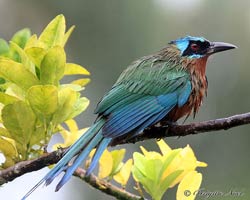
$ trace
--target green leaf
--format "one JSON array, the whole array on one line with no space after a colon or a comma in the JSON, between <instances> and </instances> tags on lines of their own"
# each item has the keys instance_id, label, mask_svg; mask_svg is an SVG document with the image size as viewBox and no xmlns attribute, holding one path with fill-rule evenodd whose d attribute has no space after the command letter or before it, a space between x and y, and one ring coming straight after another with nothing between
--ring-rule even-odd
<instances>
[{"instance_id":1,"label":"green leaf","mask_svg":"<svg viewBox=\"0 0 250 200\"><path fill-rule=\"evenodd\" d=\"M4 104L5 105L11 104L15 102L21 100L15 97L2 92L0 92L0 103Z\"/></svg>"},{"instance_id":2,"label":"green leaf","mask_svg":"<svg viewBox=\"0 0 250 200\"><path fill-rule=\"evenodd\" d=\"M66 60L66 56L64 51L62 47L56 46L52 48L51 48L44 57L41 63L41 67L40 65L41 70L40 79L42 83L43 84L47 84L58 85L59 80L63 77L64 73L65 66Z\"/></svg>"},{"instance_id":3,"label":"green leaf","mask_svg":"<svg viewBox=\"0 0 250 200\"><path fill-rule=\"evenodd\" d=\"M25 90L26 90L32 86L35 85L37 85L39 82L35 75L24 67L22 64L18 63L8 59L0 59L0 76L11 82L16 84L17 85L21 88Z\"/></svg>"},{"instance_id":4,"label":"green leaf","mask_svg":"<svg viewBox=\"0 0 250 200\"><path fill-rule=\"evenodd\" d=\"M53 116L53 120L54 124L57 124L66 121L66 120L71 118L69 118L70 114L71 116L72 110L77 100L77 92L69 88L63 88L59 90L58 95L58 108L56 112L55 112Z\"/></svg>"},{"instance_id":5,"label":"green leaf","mask_svg":"<svg viewBox=\"0 0 250 200\"><path fill-rule=\"evenodd\" d=\"M136 181L140 182L148 193L152 196L152 198L156 200L160 200L165 192L175 180L183 171L184 170L176 170L167 176L166 177L162 176L177 155L179 154L181 150L179 149L175 150L171 150L165 155L158 154L155 152L149 152L145 150L145 149L141 147L144 154L143 156L142 154L135 152L133 155L134 162L134 166L132 170L133 175Z\"/></svg>"},{"instance_id":6,"label":"green leaf","mask_svg":"<svg viewBox=\"0 0 250 200\"><path fill-rule=\"evenodd\" d=\"M46 133L45 128L44 126L36 126L34 131L31 136L30 143L29 142L30 146L36 145L40 145L40 142L46 137L45 134Z\"/></svg>"},{"instance_id":7,"label":"green leaf","mask_svg":"<svg viewBox=\"0 0 250 200\"><path fill-rule=\"evenodd\" d=\"M88 106L89 104L89 100L85 97L81 97L83 98L78 98L74 105L71 113L68 117L67 119L71 119L82 113Z\"/></svg>"},{"instance_id":8,"label":"green leaf","mask_svg":"<svg viewBox=\"0 0 250 200\"><path fill-rule=\"evenodd\" d=\"M79 93L75 91L70 88L65 87L65 88L60 89L58 95L58 101L59 103L58 108L57 110L53 116L53 122L56 124L60 123L73 118L79 114L88 107L89 103L89 100L86 98L85 97L79 98Z\"/></svg>"},{"instance_id":9,"label":"green leaf","mask_svg":"<svg viewBox=\"0 0 250 200\"><path fill-rule=\"evenodd\" d=\"M160 170L162 166L162 161L158 159L148 159L145 166L146 174L146 178L143 182L143 185L148 192L149 193L150 193L153 198L159 192L158 188L161 183L162 182L158 179L158 175Z\"/></svg>"},{"instance_id":10,"label":"green leaf","mask_svg":"<svg viewBox=\"0 0 250 200\"><path fill-rule=\"evenodd\" d=\"M134 165L132 168L132 174L135 180L140 182L148 193L150 193L152 187L150 183L145 175L141 173L141 171Z\"/></svg>"},{"instance_id":11,"label":"green leaf","mask_svg":"<svg viewBox=\"0 0 250 200\"><path fill-rule=\"evenodd\" d=\"M35 85L37 86L33 86L28 90L27 94L27 98L33 110L37 113L44 115L50 115L54 113L57 109L58 105L58 94L57 87L56 87L52 85Z\"/></svg>"},{"instance_id":12,"label":"green leaf","mask_svg":"<svg viewBox=\"0 0 250 200\"><path fill-rule=\"evenodd\" d=\"M146 170L145 165L146 167L146 161L147 161L145 157L146 156L144 156L141 154L137 152L136 151L133 155L134 162L134 166L145 176L146 176Z\"/></svg>"},{"instance_id":13,"label":"green leaf","mask_svg":"<svg viewBox=\"0 0 250 200\"><path fill-rule=\"evenodd\" d=\"M23 29L14 34L14 35L11 40L12 42L16 43L19 47L24 48L26 43L30 37L31 35L31 33L29 29L28 28L24 28L26 29Z\"/></svg>"},{"instance_id":14,"label":"green leaf","mask_svg":"<svg viewBox=\"0 0 250 200\"><path fill-rule=\"evenodd\" d=\"M146 181L146 176L139 170L137 166L133 165L132 170L132 174L134 178L138 183L139 180L142 184L145 179Z\"/></svg>"},{"instance_id":15,"label":"green leaf","mask_svg":"<svg viewBox=\"0 0 250 200\"><path fill-rule=\"evenodd\" d=\"M5 161L3 165L4 169L5 168L12 166L14 163L15 165L15 159L18 155L15 142L13 139L4 136L0 136L0 153L1 151L4 155L6 160Z\"/></svg>"},{"instance_id":16,"label":"green leaf","mask_svg":"<svg viewBox=\"0 0 250 200\"><path fill-rule=\"evenodd\" d=\"M159 179L158 179L160 171L162 167L162 161L158 159L150 159L148 160L147 161L145 167L146 175L147 173L147 178L153 181L154 182L159 182Z\"/></svg>"},{"instance_id":17,"label":"green leaf","mask_svg":"<svg viewBox=\"0 0 250 200\"><path fill-rule=\"evenodd\" d=\"M9 52L9 48L8 43L4 40L0 38L0 55L5 55Z\"/></svg>"},{"instance_id":18,"label":"green leaf","mask_svg":"<svg viewBox=\"0 0 250 200\"><path fill-rule=\"evenodd\" d=\"M32 110L26 103L22 101L19 101L12 104L7 105L3 108L2 113L2 117L4 126L6 127L10 134L13 139L17 142L22 145L24 149L26 149L29 142L32 134L35 127L36 118L35 115Z\"/></svg>"},{"instance_id":19,"label":"green leaf","mask_svg":"<svg viewBox=\"0 0 250 200\"><path fill-rule=\"evenodd\" d=\"M59 15L53 19L47 26L41 34L39 38L39 41L43 43L44 43L46 49L53 47L57 45L63 47L63 46L65 42L65 38L64 36L66 27L65 23L65 19L63 15Z\"/></svg>"},{"instance_id":20,"label":"green leaf","mask_svg":"<svg viewBox=\"0 0 250 200\"><path fill-rule=\"evenodd\" d=\"M0 77L0 85L2 85L6 83L5 79L4 79Z\"/></svg>"},{"instance_id":21,"label":"green leaf","mask_svg":"<svg viewBox=\"0 0 250 200\"><path fill-rule=\"evenodd\" d=\"M173 172L164 179L159 186L158 194L157 195L158 199L162 199L161 198L166 191L174 181L184 170L177 170Z\"/></svg>"},{"instance_id":22,"label":"green leaf","mask_svg":"<svg viewBox=\"0 0 250 200\"><path fill-rule=\"evenodd\" d=\"M25 49L25 51L28 56L33 63L39 68L40 68L41 63L46 53L46 50L42 48L38 47L32 47Z\"/></svg>"},{"instance_id":23,"label":"green leaf","mask_svg":"<svg viewBox=\"0 0 250 200\"><path fill-rule=\"evenodd\" d=\"M79 74L86 75L90 75L90 74L87 69L86 69L80 65L72 63L66 63L64 74L65 75L70 75Z\"/></svg>"},{"instance_id":24,"label":"green leaf","mask_svg":"<svg viewBox=\"0 0 250 200\"><path fill-rule=\"evenodd\" d=\"M20 57L21 61L21 62L26 69L27 69L34 74L35 74L35 69L34 64L33 64L28 56L23 49L19 47L16 43L12 42L10 42L10 47L16 51Z\"/></svg>"},{"instance_id":25,"label":"green leaf","mask_svg":"<svg viewBox=\"0 0 250 200\"><path fill-rule=\"evenodd\" d=\"M75 28L75 26L71 26L69 30L65 33L63 42L62 46L64 47L68 40L70 36Z\"/></svg>"}]
</instances>

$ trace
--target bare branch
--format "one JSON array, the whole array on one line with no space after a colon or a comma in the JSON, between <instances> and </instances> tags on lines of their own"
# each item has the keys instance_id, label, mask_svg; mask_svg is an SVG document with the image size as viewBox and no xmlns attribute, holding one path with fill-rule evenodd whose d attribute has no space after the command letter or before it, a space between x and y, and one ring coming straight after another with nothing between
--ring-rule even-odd
<instances>
[{"instance_id":1,"label":"bare branch","mask_svg":"<svg viewBox=\"0 0 250 200\"><path fill-rule=\"evenodd\" d=\"M179 137L189 135L195 134L215 131L222 130L228 130L228 129L242 125L250 124L250 112L246 113L232 116L225 118L220 118L218 119L201 122L192 123L183 125L169 125L157 124L146 129L139 135L135 137L128 140L116 140L112 142L111 146L115 146L119 144L131 143L135 143L141 141L149 139L157 138L157 139L161 138L177 136Z\"/></svg>"},{"instance_id":2,"label":"bare branch","mask_svg":"<svg viewBox=\"0 0 250 200\"><path fill-rule=\"evenodd\" d=\"M45 154L42 156L33 160L23 161L20 162L6 169L0 170L0 185L4 185L3 184L11 181L18 177L19 177L26 173L39 170L45 167L58 162L61 158L64 150L62 149L58 149L60 150L54 151L55 152Z\"/></svg>"},{"instance_id":3,"label":"bare branch","mask_svg":"<svg viewBox=\"0 0 250 200\"><path fill-rule=\"evenodd\" d=\"M185 125L172 125L168 126L160 125L155 125L144 130L142 134L138 136L128 140L117 140L113 141L112 146L128 143L136 143L136 142L154 138L160 138L176 136L184 136L188 135L214 131L221 130L226 130L241 125L250 124L250 112L247 113L236 115L230 117L212 120L202 122L192 123ZM38 170L50 165L58 162L62 156L64 151L62 148L57 151L50 153L44 155L39 158L32 160L19 162L13 166L6 169L0 171L0 185L2 185L17 178L26 173ZM142 197L137 196L115 186L103 180L99 179L93 175L89 178L84 178L85 171L82 169L78 169L75 173L75 175L83 179L88 183L97 189L102 191L107 194L111 195L120 199L142 199Z\"/></svg>"}]
</instances>

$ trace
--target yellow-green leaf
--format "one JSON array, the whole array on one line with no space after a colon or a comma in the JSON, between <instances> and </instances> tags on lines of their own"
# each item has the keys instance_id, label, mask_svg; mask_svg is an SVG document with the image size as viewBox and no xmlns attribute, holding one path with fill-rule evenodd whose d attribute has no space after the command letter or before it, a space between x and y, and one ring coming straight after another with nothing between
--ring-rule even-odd
<instances>
[{"instance_id":1,"label":"yellow-green leaf","mask_svg":"<svg viewBox=\"0 0 250 200\"><path fill-rule=\"evenodd\" d=\"M72 111L68 117L66 118L69 119L73 118L75 117L81 113L87 108L89 104L89 100L85 97L81 97L83 98L78 98L73 107Z\"/></svg>"},{"instance_id":2,"label":"yellow-green leaf","mask_svg":"<svg viewBox=\"0 0 250 200\"><path fill-rule=\"evenodd\" d=\"M43 115L50 115L54 113L57 110L58 106L58 94L57 87L56 87L52 85L36 85L38 86L33 86L28 90L27 94L27 98L31 106L34 111Z\"/></svg>"},{"instance_id":3,"label":"yellow-green leaf","mask_svg":"<svg viewBox=\"0 0 250 200\"><path fill-rule=\"evenodd\" d=\"M67 75L81 74L84 75L90 75L89 71L80 65L73 63L66 63L64 74Z\"/></svg>"},{"instance_id":4,"label":"yellow-green leaf","mask_svg":"<svg viewBox=\"0 0 250 200\"><path fill-rule=\"evenodd\" d=\"M4 169L5 168L12 166L15 163L14 160L18 155L17 148L16 150L16 145L14 140L10 138L2 136L0 136L0 152L2 152L4 154L5 158L6 159L4 164L3 165Z\"/></svg>"},{"instance_id":5,"label":"yellow-green leaf","mask_svg":"<svg viewBox=\"0 0 250 200\"><path fill-rule=\"evenodd\" d=\"M159 189L157 191L159 192L155 193L154 192L155 198L155 199L159 199L160 200L166 191L174 181L175 180L178 178L183 171L184 170L177 170L175 171L170 174L162 181L161 182L159 185Z\"/></svg>"},{"instance_id":6,"label":"yellow-green leaf","mask_svg":"<svg viewBox=\"0 0 250 200\"><path fill-rule=\"evenodd\" d=\"M59 125L60 134L61 134L64 140L64 143L59 143L53 146L53 149L57 149L59 147L67 147L71 145L82 135L88 130L88 128L84 128L79 130L77 124L75 120L72 119L70 120L65 121L65 123L67 126L69 130L67 130L63 127Z\"/></svg>"},{"instance_id":7,"label":"yellow-green leaf","mask_svg":"<svg viewBox=\"0 0 250 200\"><path fill-rule=\"evenodd\" d=\"M140 146L141 151L142 151L146 158L147 157L149 159L156 159L163 160L164 158L160 153L153 151L148 151L142 146Z\"/></svg>"},{"instance_id":8,"label":"yellow-green leaf","mask_svg":"<svg viewBox=\"0 0 250 200\"><path fill-rule=\"evenodd\" d=\"M178 157L181 151L181 149L176 149L172 150L162 157L164 157L164 160L162 168L160 172L160 177L162 181L164 179L175 170L177 170L177 166L174 170L173 168L173 171L169 171L169 168L170 170L172 164L174 163L173 160L177 157Z\"/></svg>"},{"instance_id":9,"label":"yellow-green leaf","mask_svg":"<svg viewBox=\"0 0 250 200\"><path fill-rule=\"evenodd\" d=\"M15 141L12 139L4 136L0 136L0 143L1 143L0 147L0 151L4 153L5 155L10 156L17 156L18 154L16 147Z\"/></svg>"},{"instance_id":10,"label":"yellow-green leaf","mask_svg":"<svg viewBox=\"0 0 250 200\"><path fill-rule=\"evenodd\" d=\"M5 104L3 105L11 104L19 100L21 100L15 97L2 92L0 92L0 103Z\"/></svg>"},{"instance_id":11,"label":"yellow-green leaf","mask_svg":"<svg viewBox=\"0 0 250 200\"><path fill-rule=\"evenodd\" d=\"M36 77L33 73L28 70L21 64L8 59L0 59L0 76L13 83L14 83L24 90L26 90L30 88L31 86L36 85L40 82L38 80Z\"/></svg>"},{"instance_id":12,"label":"yellow-green leaf","mask_svg":"<svg viewBox=\"0 0 250 200\"><path fill-rule=\"evenodd\" d=\"M125 155L126 150L125 149L121 149L119 150L115 150L111 151L111 153L113 160L113 164L112 169L111 176L115 175L120 169L121 167L121 165L120 165Z\"/></svg>"},{"instance_id":13,"label":"yellow-green leaf","mask_svg":"<svg viewBox=\"0 0 250 200\"><path fill-rule=\"evenodd\" d=\"M8 86L5 92L6 94L14 97L20 100L24 100L26 95L26 91L25 91L16 85L17 84L12 83L8 83Z\"/></svg>"},{"instance_id":14,"label":"yellow-green leaf","mask_svg":"<svg viewBox=\"0 0 250 200\"><path fill-rule=\"evenodd\" d=\"M115 177L113 177L115 181L119 183L123 186L125 186L127 183L130 176L132 166L133 162L132 159L129 159L122 167L118 173L113 176Z\"/></svg>"},{"instance_id":15,"label":"yellow-green leaf","mask_svg":"<svg viewBox=\"0 0 250 200\"><path fill-rule=\"evenodd\" d=\"M29 142L33 131L35 127L36 118L35 115L32 110L25 102L21 101L17 101L17 102L5 106L2 111L2 117L4 126L7 128L10 133L11 137L16 141L21 144L26 148L26 146Z\"/></svg>"},{"instance_id":16,"label":"yellow-green leaf","mask_svg":"<svg viewBox=\"0 0 250 200\"><path fill-rule=\"evenodd\" d=\"M14 42L10 42L10 47L16 51L20 57L21 58L21 62L26 69L27 69L34 74L35 74L35 68L34 64L33 64L28 56L22 48L15 43Z\"/></svg>"},{"instance_id":17,"label":"yellow-green leaf","mask_svg":"<svg viewBox=\"0 0 250 200\"><path fill-rule=\"evenodd\" d=\"M102 155L99 161L99 166L98 177L102 179L102 178L106 178L106 177L110 176L111 172L112 172L113 164L113 158L110 152L106 149L105 150Z\"/></svg>"},{"instance_id":18,"label":"yellow-green leaf","mask_svg":"<svg viewBox=\"0 0 250 200\"><path fill-rule=\"evenodd\" d=\"M147 176L147 178L151 180L157 182L155 181L159 181L159 174L161 170L162 166L162 160L158 159L148 159L146 165L145 164L145 169Z\"/></svg>"},{"instance_id":19,"label":"yellow-green leaf","mask_svg":"<svg viewBox=\"0 0 250 200\"><path fill-rule=\"evenodd\" d=\"M79 85L75 84L64 84L60 85L61 90L63 88L69 88L77 92L82 91L84 88Z\"/></svg>"},{"instance_id":20,"label":"yellow-green leaf","mask_svg":"<svg viewBox=\"0 0 250 200\"><path fill-rule=\"evenodd\" d=\"M29 48L36 47L45 49L45 45L43 43L39 41L36 34L35 34L31 36L28 40L26 44L24 50L25 48L25 50Z\"/></svg>"},{"instance_id":21,"label":"yellow-green leaf","mask_svg":"<svg viewBox=\"0 0 250 200\"><path fill-rule=\"evenodd\" d=\"M146 176L146 170L145 168L147 160L146 160L145 156L144 156L141 154L137 152L135 152L134 154L133 152L134 167L136 168L135 171L139 171L138 170L145 176ZM135 173L134 177L137 179L137 177Z\"/></svg>"},{"instance_id":22,"label":"yellow-green leaf","mask_svg":"<svg viewBox=\"0 0 250 200\"><path fill-rule=\"evenodd\" d=\"M197 160L195 156L193 151L189 145L188 144L185 148L181 149L180 153L179 153L171 163L167 169L164 173L164 177L176 170L183 170L183 173L172 183L170 187L172 187L179 183L188 172L193 171L197 168L195 167L205 167L206 165L206 164L201 162L197 162Z\"/></svg>"},{"instance_id":23,"label":"yellow-green leaf","mask_svg":"<svg viewBox=\"0 0 250 200\"><path fill-rule=\"evenodd\" d=\"M40 144L42 143L40 142L44 140L46 136L45 135L46 131L44 126L35 126L35 128L31 136L31 138L29 144L30 146L37 145L43 145L45 144Z\"/></svg>"},{"instance_id":24,"label":"yellow-green leaf","mask_svg":"<svg viewBox=\"0 0 250 200\"><path fill-rule=\"evenodd\" d=\"M71 119L70 119L66 121L65 122L65 123L69 129L70 132L77 132L79 129L77 124L75 120Z\"/></svg>"},{"instance_id":25,"label":"yellow-green leaf","mask_svg":"<svg viewBox=\"0 0 250 200\"><path fill-rule=\"evenodd\" d=\"M165 143L163 139L162 139L158 141L157 140L157 144L161 151L162 155L164 155L170 152L171 150L171 148Z\"/></svg>"},{"instance_id":26,"label":"yellow-green leaf","mask_svg":"<svg viewBox=\"0 0 250 200\"><path fill-rule=\"evenodd\" d=\"M86 85L90 82L90 79L88 78L82 78L84 79L79 79L71 82L71 84L78 85L82 87Z\"/></svg>"},{"instance_id":27,"label":"yellow-green leaf","mask_svg":"<svg viewBox=\"0 0 250 200\"><path fill-rule=\"evenodd\" d=\"M75 26L71 26L69 30L65 33L63 42L62 46L66 46L65 45L67 42L70 36L75 28Z\"/></svg>"},{"instance_id":28,"label":"yellow-green leaf","mask_svg":"<svg viewBox=\"0 0 250 200\"><path fill-rule=\"evenodd\" d=\"M0 127L0 136L2 136L6 137L11 138L11 135L10 134L6 128Z\"/></svg>"},{"instance_id":29,"label":"yellow-green leaf","mask_svg":"<svg viewBox=\"0 0 250 200\"><path fill-rule=\"evenodd\" d=\"M185 175L185 176L182 180L178 186L176 197L177 197L177 200L194 200L197 194L197 192L201 184L202 178L202 174L197 172L198 171L192 171Z\"/></svg>"},{"instance_id":30,"label":"yellow-green leaf","mask_svg":"<svg viewBox=\"0 0 250 200\"><path fill-rule=\"evenodd\" d=\"M31 48L26 48L25 51L28 56L37 67L40 68L40 65L46 53L46 50L42 48L38 47L29 47Z\"/></svg>"},{"instance_id":31,"label":"yellow-green leaf","mask_svg":"<svg viewBox=\"0 0 250 200\"><path fill-rule=\"evenodd\" d=\"M63 122L68 119L72 119L69 116L71 115L74 109L74 104L75 106L78 97L77 92L69 88L63 88L59 90L58 95L58 108L54 115L53 116L53 122L56 124Z\"/></svg>"},{"instance_id":32,"label":"yellow-green leaf","mask_svg":"<svg viewBox=\"0 0 250 200\"><path fill-rule=\"evenodd\" d=\"M48 50L47 54L44 57L41 63L40 70L41 70L40 79L43 84L47 84L58 85L59 80L63 77L64 73L66 60L66 56L63 48L59 46L56 46Z\"/></svg>"},{"instance_id":33,"label":"yellow-green leaf","mask_svg":"<svg viewBox=\"0 0 250 200\"><path fill-rule=\"evenodd\" d=\"M153 152L147 151L143 146L141 149L144 155L137 152L133 154L134 164L132 168L132 172L133 176L136 181L141 183L146 191L151 195L153 200L160 200L168 188L170 188L182 181L184 181L183 185L186 187L181 187L181 192L178 194L184 194L184 190L189 183L191 183L190 190L199 188L200 180L198 177L198 183L192 184L194 180L189 179L192 178L190 175L185 181L186 176L191 172L193 173L196 167L203 167L207 164L202 162L198 162L192 150L189 146L173 150L162 140L157 143L162 153ZM185 200L181 197L177 200ZM196 178L193 174L193 178L196 180Z\"/></svg>"},{"instance_id":34,"label":"yellow-green leaf","mask_svg":"<svg viewBox=\"0 0 250 200\"><path fill-rule=\"evenodd\" d=\"M65 40L64 36L66 27L65 23L65 19L63 15L58 15L51 21L43 31L40 36L39 39L39 41L44 43L46 48L50 48L57 45L63 47Z\"/></svg>"},{"instance_id":35,"label":"yellow-green leaf","mask_svg":"<svg viewBox=\"0 0 250 200\"><path fill-rule=\"evenodd\" d=\"M146 152L145 156L137 152L133 154L134 161L134 165L132 170L134 179L141 183L145 189L153 198L153 199L160 200L162 196L166 191L169 187L172 182L179 176L182 171L181 170L177 170L163 179L162 178L162 171L163 171L169 166L165 164L164 159L159 158L158 154L155 158L152 153L153 152Z\"/></svg>"}]
</instances>

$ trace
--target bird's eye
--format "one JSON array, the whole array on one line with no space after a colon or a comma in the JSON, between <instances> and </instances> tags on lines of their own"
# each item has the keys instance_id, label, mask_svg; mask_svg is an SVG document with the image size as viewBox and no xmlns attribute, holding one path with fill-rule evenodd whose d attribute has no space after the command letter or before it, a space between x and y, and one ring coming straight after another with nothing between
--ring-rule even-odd
<instances>
[{"instance_id":1,"label":"bird's eye","mask_svg":"<svg viewBox=\"0 0 250 200\"><path fill-rule=\"evenodd\" d=\"M192 45L191 43L191 47L192 51L198 51L199 50L199 46L197 44L193 43Z\"/></svg>"}]
</instances>

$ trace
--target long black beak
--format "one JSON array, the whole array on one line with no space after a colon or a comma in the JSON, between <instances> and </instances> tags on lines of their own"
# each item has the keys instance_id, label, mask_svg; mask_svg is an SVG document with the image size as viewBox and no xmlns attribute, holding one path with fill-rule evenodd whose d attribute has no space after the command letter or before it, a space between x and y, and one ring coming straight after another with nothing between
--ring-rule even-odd
<instances>
[{"instance_id":1,"label":"long black beak","mask_svg":"<svg viewBox=\"0 0 250 200\"><path fill-rule=\"evenodd\" d=\"M209 55L220 52L228 50L237 48L238 47L234 45L229 43L219 42L210 42L210 46L208 51L207 54Z\"/></svg>"}]
</instances>

